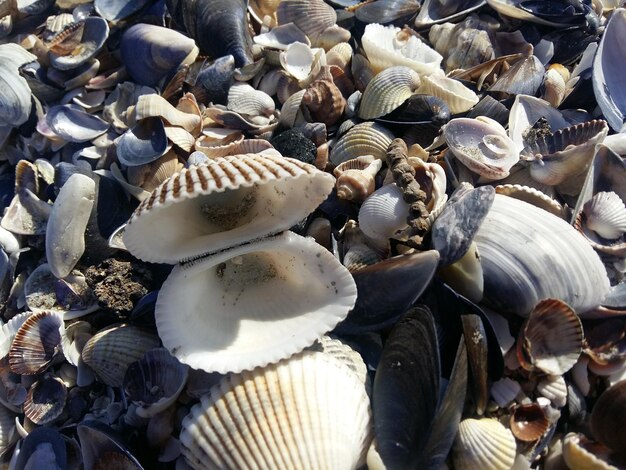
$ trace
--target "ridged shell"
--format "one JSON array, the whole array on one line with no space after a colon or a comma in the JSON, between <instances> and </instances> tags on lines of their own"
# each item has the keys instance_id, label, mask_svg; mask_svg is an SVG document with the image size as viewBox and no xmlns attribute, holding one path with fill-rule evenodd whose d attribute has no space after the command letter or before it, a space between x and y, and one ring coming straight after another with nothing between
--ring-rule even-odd
<instances>
[{"instance_id":1,"label":"ridged shell","mask_svg":"<svg viewBox=\"0 0 626 470\"><path fill-rule=\"evenodd\" d=\"M363 202L359 211L359 226L365 235L380 242L385 242L397 231L407 226L407 219L409 212L409 205L403 199L402 191L394 183L383 186L375 191Z\"/></svg>"},{"instance_id":2,"label":"ridged shell","mask_svg":"<svg viewBox=\"0 0 626 470\"><path fill-rule=\"evenodd\" d=\"M318 339L316 343L308 349L312 351L320 351L327 355L331 356L354 373L360 382L368 386L369 379L367 367L361 355L346 343L326 335Z\"/></svg>"},{"instance_id":3,"label":"ridged shell","mask_svg":"<svg viewBox=\"0 0 626 470\"><path fill-rule=\"evenodd\" d=\"M260 468L275 469L284 468L315 469L322 468L345 469L357 468L363 461L371 439L371 413L365 388L355 375L346 373L344 365L323 353L307 351L265 368L226 377L196 404L184 421L180 437L183 455L191 468L200 469L210 466L235 469Z\"/></svg>"},{"instance_id":4,"label":"ridged shell","mask_svg":"<svg viewBox=\"0 0 626 470\"><path fill-rule=\"evenodd\" d=\"M385 115L391 112L397 108L417 90L421 82L418 74L413 70L407 67L401 66L395 66L386 69L374 76L367 86L361 98L359 107L358 116L363 119L374 119Z\"/></svg>"},{"instance_id":5,"label":"ridged shell","mask_svg":"<svg viewBox=\"0 0 626 470\"><path fill-rule=\"evenodd\" d=\"M102 47L108 38L109 34L109 27L107 21L97 16L92 16L72 24L67 27L53 38L49 46L50 50L49 56L51 65L60 70L70 70L78 67L94 57Z\"/></svg>"},{"instance_id":6,"label":"ridged shell","mask_svg":"<svg viewBox=\"0 0 626 470\"><path fill-rule=\"evenodd\" d=\"M297 160L273 155L248 154L216 158L206 165L185 169L162 184L137 208L125 230L124 243L133 255L145 260L174 263L212 251L212 252L289 228L311 212L327 197L334 185L333 177Z\"/></svg>"},{"instance_id":7,"label":"ridged shell","mask_svg":"<svg viewBox=\"0 0 626 470\"><path fill-rule=\"evenodd\" d=\"M575 470L587 470L591 469L606 470L618 470L618 466L611 465L609 461L609 455L610 451L608 448L588 439L585 435L571 432L567 434L563 439L563 457L568 469Z\"/></svg>"},{"instance_id":8,"label":"ridged shell","mask_svg":"<svg viewBox=\"0 0 626 470\"><path fill-rule=\"evenodd\" d=\"M432 95L442 99L447 103L451 113L454 114L465 112L472 108L479 100L478 96L471 90L457 80L442 76L433 74L433 75L422 77L422 82L420 87L418 88L417 93Z\"/></svg>"},{"instance_id":9,"label":"ridged shell","mask_svg":"<svg viewBox=\"0 0 626 470\"><path fill-rule=\"evenodd\" d=\"M508 137L504 128L497 122L485 117L475 119L461 118L453 119L443 127L443 135L452 153L466 166L474 172L486 178L493 179L501 179L507 177L510 169L519 161L519 155L513 141Z\"/></svg>"},{"instance_id":10,"label":"ridged shell","mask_svg":"<svg viewBox=\"0 0 626 470\"><path fill-rule=\"evenodd\" d=\"M338 122L343 115L346 105L346 101L340 89L336 86L332 80L315 80L307 89L302 98L302 102L308 109L312 119L316 122L320 122L330 127Z\"/></svg>"},{"instance_id":11,"label":"ridged shell","mask_svg":"<svg viewBox=\"0 0 626 470\"><path fill-rule=\"evenodd\" d=\"M401 65L411 68L417 73L426 75L439 70L443 57L415 36L394 26L384 26L374 23L366 26L362 39L363 47L373 69L378 72L393 66Z\"/></svg>"},{"instance_id":12,"label":"ridged shell","mask_svg":"<svg viewBox=\"0 0 626 470\"><path fill-rule=\"evenodd\" d=\"M24 375L38 374L47 368L60 350L64 327L62 316L52 312L41 312L30 315L16 333L9 352L9 364L12 371L17 374Z\"/></svg>"},{"instance_id":13,"label":"ridged shell","mask_svg":"<svg viewBox=\"0 0 626 470\"><path fill-rule=\"evenodd\" d=\"M139 96L135 108L135 115L137 120L141 120L150 117L161 117L174 126L179 126L190 132L194 131L200 124L201 120L200 116L178 110L160 95L154 94L144 94Z\"/></svg>"},{"instance_id":14,"label":"ridged shell","mask_svg":"<svg viewBox=\"0 0 626 470\"><path fill-rule=\"evenodd\" d=\"M464 469L499 470L509 470L514 464L516 453L516 444L515 439L511 432L495 419L484 418L482 419L466 419L460 422L452 450L452 458L455 468Z\"/></svg>"},{"instance_id":15,"label":"ridged shell","mask_svg":"<svg viewBox=\"0 0 626 470\"><path fill-rule=\"evenodd\" d=\"M128 167L127 172L128 182L133 185L138 186L147 191L152 191L162 183L174 174L182 170L183 166L178 160L178 157L175 152L171 151L155 161L144 165L132 167Z\"/></svg>"},{"instance_id":16,"label":"ridged shell","mask_svg":"<svg viewBox=\"0 0 626 470\"><path fill-rule=\"evenodd\" d=\"M27 121L32 107L32 92L26 80L18 74L17 68L13 69L7 64L3 63L0 67L0 126L19 126ZM0 48L0 56L4 56L3 52ZM0 47L8 46L10 44L4 44Z\"/></svg>"},{"instance_id":17,"label":"ridged shell","mask_svg":"<svg viewBox=\"0 0 626 470\"><path fill-rule=\"evenodd\" d=\"M537 386L537 393L551 400L553 407L562 408L567 403L567 385L563 376L548 376L540 380Z\"/></svg>"},{"instance_id":18,"label":"ridged shell","mask_svg":"<svg viewBox=\"0 0 626 470\"><path fill-rule=\"evenodd\" d=\"M560 218L564 218L566 212L564 207L555 199L535 188L518 184L504 184L496 186L496 193L521 200L553 214Z\"/></svg>"},{"instance_id":19,"label":"ridged shell","mask_svg":"<svg viewBox=\"0 0 626 470\"><path fill-rule=\"evenodd\" d=\"M9 352L11 345L16 334L19 329L32 313L29 311L18 314L5 323L0 328L0 359L5 357Z\"/></svg>"},{"instance_id":20,"label":"ridged shell","mask_svg":"<svg viewBox=\"0 0 626 470\"><path fill-rule=\"evenodd\" d=\"M330 159L333 164L338 165L348 160L364 155L371 155L384 161L386 157L387 149L394 137L393 133L381 125L374 122L364 122L354 126L345 134L341 137L331 151Z\"/></svg>"},{"instance_id":21,"label":"ridged shell","mask_svg":"<svg viewBox=\"0 0 626 470\"><path fill-rule=\"evenodd\" d=\"M105 384L115 387L122 387L124 376L129 365L142 358L146 351L159 347L159 338L153 333L131 325L122 325L109 328L94 335L85 345L82 352L82 359L98 376Z\"/></svg>"},{"instance_id":22,"label":"ridged shell","mask_svg":"<svg viewBox=\"0 0 626 470\"><path fill-rule=\"evenodd\" d=\"M591 416L591 426L594 438L596 440L607 446L617 453L623 453L624 447L626 443L626 439L621 431L616 431L624 425L624 409L626 402L626 380L621 380L602 393L594 405Z\"/></svg>"},{"instance_id":23,"label":"ridged shell","mask_svg":"<svg viewBox=\"0 0 626 470\"><path fill-rule=\"evenodd\" d=\"M594 195L593 198L586 203L583 208L586 226L602 237L611 240L621 237L626 231L626 207L620 197L614 191L606 192L602 191Z\"/></svg>"},{"instance_id":24,"label":"ridged shell","mask_svg":"<svg viewBox=\"0 0 626 470\"><path fill-rule=\"evenodd\" d=\"M531 313L525 326L522 330L519 340L530 363L544 372L551 375L562 375L571 369L576 363L582 351L583 339L583 330L581 322L574 310L562 301L554 299L544 299L538 303Z\"/></svg>"},{"instance_id":25,"label":"ridged shell","mask_svg":"<svg viewBox=\"0 0 626 470\"><path fill-rule=\"evenodd\" d=\"M163 345L183 363L211 372L241 371L275 362L303 349L343 320L353 306L356 298L356 287L350 274L330 252L310 239L303 238L289 231L277 236L246 244L176 267L161 288L155 312L156 323Z\"/></svg>"},{"instance_id":26,"label":"ridged shell","mask_svg":"<svg viewBox=\"0 0 626 470\"><path fill-rule=\"evenodd\" d=\"M166 350L161 348L146 352L141 360L130 364L125 375L123 385L124 390L128 396L137 406L136 413L142 417L151 417L164 410L175 402L185 385L187 380L188 367L182 364Z\"/></svg>"},{"instance_id":27,"label":"ridged shell","mask_svg":"<svg viewBox=\"0 0 626 470\"><path fill-rule=\"evenodd\" d=\"M63 413L67 396L67 388L61 379L54 377L47 377L38 381L31 386L24 404L24 413L27 418L37 425L43 425L51 423Z\"/></svg>"},{"instance_id":28,"label":"ridged shell","mask_svg":"<svg viewBox=\"0 0 626 470\"><path fill-rule=\"evenodd\" d=\"M283 0L279 5L276 11L278 24L283 25L292 22L308 36L314 46L317 45L324 30L334 25L337 20L337 15L334 9L322 0Z\"/></svg>"},{"instance_id":29,"label":"ridged shell","mask_svg":"<svg viewBox=\"0 0 626 470\"><path fill-rule=\"evenodd\" d=\"M266 93L260 90L256 90L247 84L242 83L240 84L234 84L229 91L227 108L235 112L251 116L269 116L275 112L275 104L273 99Z\"/></svg>"},{"instance_id":30,"label":"ridged shell","mask_svg":"<svg viewBox=\"0 0 626 470\"><path fill-rule=\"evenodd\" d=\"M519 200L496 194L492 207L475 238L481 257L485 281L485 299L503 310L516 313L527 317L541 298L559 298L567 303L580 314L600 304L610 287L606 271L598 256L583 237L571 226L564 221L543 210Z\"/></svg>"},{"instance_id":31,"label":"ridged shell","mask_svg":"<svg viewBox=\"0 0 626 470\"><path fill-rule=\"evenodd\" d=\"M14 413L4 406L0 404L0 451L4 451L10 443L14 440L15 432L15 417Z\"/></svg>"}]
</instances>

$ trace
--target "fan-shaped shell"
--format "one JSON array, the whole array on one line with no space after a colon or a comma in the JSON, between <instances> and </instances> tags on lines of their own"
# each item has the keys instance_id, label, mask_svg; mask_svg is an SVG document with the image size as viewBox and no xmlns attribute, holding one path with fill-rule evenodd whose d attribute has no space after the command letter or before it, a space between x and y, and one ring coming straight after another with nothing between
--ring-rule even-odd
<instances>
[{"instance_id":1,"label":"fan-shaped shell","mask_svg":"<svg viewBox=\"0 0 626 470\"><path fill-rule=\"evenodd\" d=\"M583 207L586 226L604 238L612 240L621 237L626 231L626 207L620 197L613 191L608 192L602 191L593 196Z\"/></svg>"},{"instance_id":2,"label":"fan-shaped shell","mask_svg":"<svg viewBox=\"0 0 626 470\"><path fill-rule=\"evenodd\" d=\"M25 79L18 74L17 70L13 70L9 65L3 63L0 67L0 126L18 126L26 122L30 114L32 104L31 100L32 92Z\"/></svg>"},{"instance_id":3,"label":"fan-shaped shell","mask_svg":"<svg viewBox=\"0 0 626 470\"><path fill-rule=\"evenodd\" d=\"M336 144L331 150L330 159L333 164L338 165L348 160L364 155L372 155L378 159L385 160L387 149L394 137L393 133L378 123L372 122L363 122L352 127L347 133L340 137Z\"/></svg>"},{"instance_id":4,"label":"fan-shaped shell","mask_svg":"<svg viewBox=\"0 0 626 470\"><path fill-rule=\"evenodd\" d=\"M374 119L385 115L396 109L407 99L413 94L420 84L420 79L418 74L413 70L407 67L401 66L395 66L386 69L374 76L367 86L361 98L359 107L358 116L363 119Z\"/></svg>"},{"instance_id":5,"label":"fan-shaped shell","mask_svg":"<svg viewBox=\"0 0 626 470\"><path fill-rule=\"evenodd\" d=\"M67 396L67 388L61 379L54 377L47 377L38 381L31 386L24 404L24 415L35 424L44 425L52 422L60 416L65 408L65 403Z\"/></svg>"},{"instance_id":6,"label":"fan-shaped shell","mask_svg":"<svg viewBox=\"0 0 626 470\"><path fill-rule=\"evenodd\" d=\"M471 90L458 81L444 76L434 74L422 77L422 82L420 87L418 88L417 93L432 95L442 99L447 103L451 113L454 114L465 112L472 108L479 100L478 96Z\"/></svg>"},{"instance_id":7,"label":"fan-shaped shell","mask_svg":"<svg viewBox=\"0 0 626 470\"><path fill-rule=\"evenodd\" d=\"M491 387L490 392L492 397L499 406L504 408L512 402L517 396L521 390L521 386L518 382L506 377L494 382Z\"/></svg>"},{"instance_id":8,"label":"fan-shaped shell","mask_svg":"<svg viewBox=\"0 0 626 470\"><path fill-rule=\"evenodd\" d=\"M326 249L309 239L305 239L289 231L277 236L246 244L176 267L161 288L155 314L158 331L165 347L182 362L194 368L222 372L247 370L279 360L303 349L342 320L353 306L356 298L356 287L350 274Z\"/></svg>"},{"instance_id":9,"label":"fan-shaped shell","mask_svg":"<svg viewBox=\"0 0 626 470\"><path fill-rule=\"evenodd\" d=\"M334 178L312 166L296 160L273 155L247 155L215 158L206 165L185 169L162 184L137 208L125 230L124 243L133 254L142 259L173 263L215 251L289 228L315 209L326 197L334 185Z\"/></svg>"},{"instance_id":10,"label":"fan-shaped shell","mask_svg":"<svg viewBox=\"0 0 626 470\"><path fill-rule=\"evenodd\" d=\"M371 413L364 385L354 374L346 373L345 366L329 355L319 352L305 351L288 359L261 369L236 375L228 375L195 405L184 420L180 438L183 456L192 468L201 469L208 465L223 468L290 468L309 469L324 468L347 469L356 468L362 463L371 439Z\"/></svg>"},{"instance_id":11,"label":"fan-shaped shell","mask_svg":"<svg viewBox=\"0 0 626 470\"><path fill-rule=\"evenodd\" d=\"M9 363L11 370L15 373L22 375L38 374L47 368L60 350L64 327L62 316L52 312L41 312L30 315L16 333L9 352Z\"/></svg>"},{"instance_id":12,"label":"fan-shaped shell","mask_svg":"<svg viewBox=\"0 0 626 470\"><path fill-rule=\"evenodd\" d=\"M52 65L59 70L67 70L76 68L93 58L102 47L108 38L109 32L108 24L106 20L97 16L90 16L78 22L71 24L53 38L50 44L49 58Z\"/></svg>"},{"instance_id":13,"label":"fan-shaped shell","mask_svg":"<svg viewBox=\"0 0 626 470\"><path fill-rule=\"evenodd\" d=\"M567 403L567 385L563 376L547 376L539 381L537 385L537 392L541 395L551 400L553 407L562 408Z\"/></svg>"},{"instance_id":14,"label":"fan-shaped shell","mask_svg":"<svg viewBox=\"0 0 626 470\"><path fill-rule=\"evenodd\" d=\"M404 201L402 192L395 183L384 186L373 192L363 203L359 211L359 226L365 235L375 240L382 242L386 242L397 231L407 226L407 219L409 212L409 204Z\"/></svg>"},{"instance_id":15,"label":"fan-shaped shell","mask_svg":"<svg viewBox=\"0 0 626 470\"><path fill-rule=\"evenodd\" d=\"M515 407L509 421L511 431L518 440L526 442L530 442L538 440L548 429L550 425L548 418L542 408L536 403L519 405Z\"/></svg>"},{"instance_id":16,"label":"fan-shaped shell","mask_svg":"<svg viewBox=\"0 0 626 470\"><path fill-rule=\"evenodd\" d=\"M605 470L618 470L618 467L611 464L609 456L610 450L606 447L588 439L584 434L570 432L563 439L563 456L565 463L569 469L576 470L586 470L591 468L595 468Z\"/></svg>"},{"instance_id":17,"label":"fan-shaped shell","mask_svg":"<svg viewBox=\"0 0 626 470\"><path fill-rule=\"evenodd\" d=\"M393 26L383 26L379 24L373 23L366 26L361 40L368 59L373 69L378 72L393 66L406 66L418 73L427 75L438 70L443 59L439 53L429 47L414 35L406 31Z\"/></svg>"},{"instance_id":18,"label":"fan-shaped shell","mask_svg":"<svg viewBox=\"0 0 626 470\"><path fill-rule=\"evenodd\" d=\"M486 470L509 470L514 464L516 453L516 444L515 439L511 432L495 419L484 418L482 419L466 419L460 422L452 450L452 458L455 468L478 468Z\"/></svg>"},{"instance_id":19,"label":"fan-shaped shell","mask_svg":"<svg viewBox=\"0 0 626 470\"><path fill-rule=\"evenodd\" d=\"M29 316L33 313L29 311L18 314L5 323L0 328L0 359L5 357L9 353L11 345L16 334L19 329Z\"/></svg>"},{"instance_id":20,"label":"fan-shaped shell","mask_svg":"<svg viewBox=\"0 0 626 470\"><path fill-rule=\"evenodd\" d=\"M317 45L324 30L335 25L337 19L337 15L334 9L322 0L283 0L278 6L276 13L279 25L283 25L289 23L293 23L305 33L309 38L314 46Z\"/></svg>"}]
</instances>

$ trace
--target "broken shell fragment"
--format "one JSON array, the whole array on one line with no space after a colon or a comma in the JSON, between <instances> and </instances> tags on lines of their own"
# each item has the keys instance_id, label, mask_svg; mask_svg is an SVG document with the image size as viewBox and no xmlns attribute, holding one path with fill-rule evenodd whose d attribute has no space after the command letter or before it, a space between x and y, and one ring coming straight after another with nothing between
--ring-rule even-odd
<instances>
[{"instance_id":1,"label":"broken shell fragment","mask_svg":"<svg viewBox=\"0 0 626 470\"><path fill-rule=\"evenodd\" d=\"M24 404L24 415L35 424L42 425L49 424L59 417L64 412L67 393L67 388L61 379L54 377L48 377L40 380L33 384L30 389Z\"/></svg>"}]
</instances>

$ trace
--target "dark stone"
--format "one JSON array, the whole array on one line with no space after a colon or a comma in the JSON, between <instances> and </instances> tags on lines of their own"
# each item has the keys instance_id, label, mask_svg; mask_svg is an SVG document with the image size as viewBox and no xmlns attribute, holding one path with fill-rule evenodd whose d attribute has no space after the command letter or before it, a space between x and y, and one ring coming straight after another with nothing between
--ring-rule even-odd
<instances>
[{"instance_id":1,"label":"dark stone","mask_svg":"<svg viewBox=\"0 0 626 470\"><path fill-rule=\"evenodd\" d=\"M272 138L270 142L283 156L297 159L305 163L314 164L316 159L317 148L313 142L309 139L298 129L289 129Z\"/></svg>"}]
</instances>

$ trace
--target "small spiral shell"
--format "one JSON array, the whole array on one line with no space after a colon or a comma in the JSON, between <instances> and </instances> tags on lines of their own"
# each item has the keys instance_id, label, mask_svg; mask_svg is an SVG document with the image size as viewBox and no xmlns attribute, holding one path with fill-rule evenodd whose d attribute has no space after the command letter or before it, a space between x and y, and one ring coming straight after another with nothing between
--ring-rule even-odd
<instances>
[{"instance_id":1,"label":"small spiral shell","mask_svg":"<svg viewBox=\"0 0 626 470\"><path fill-rule=\"evenodd\" d=\"M337 178L337 194L339 198L357 202L361 202L375 190L375 176L382 167L382 161L371 155L367 155L346 161L335 168L334 173Z\"/></svg>"},{"instance_id":2,"label":"small spiral shell","mask_svg":"<svg viewBox=\"0 0 626 470\"><path fill-rule=\"evenodd\" d=\"M302 102L308 109L312 117L315 122L321 122L329 126L331 126L338 122L342 116L346 105L346 101L338 87L330 80L321 79L313 82L307 89L302 98Z\"/></svg>"}]
</instances>

